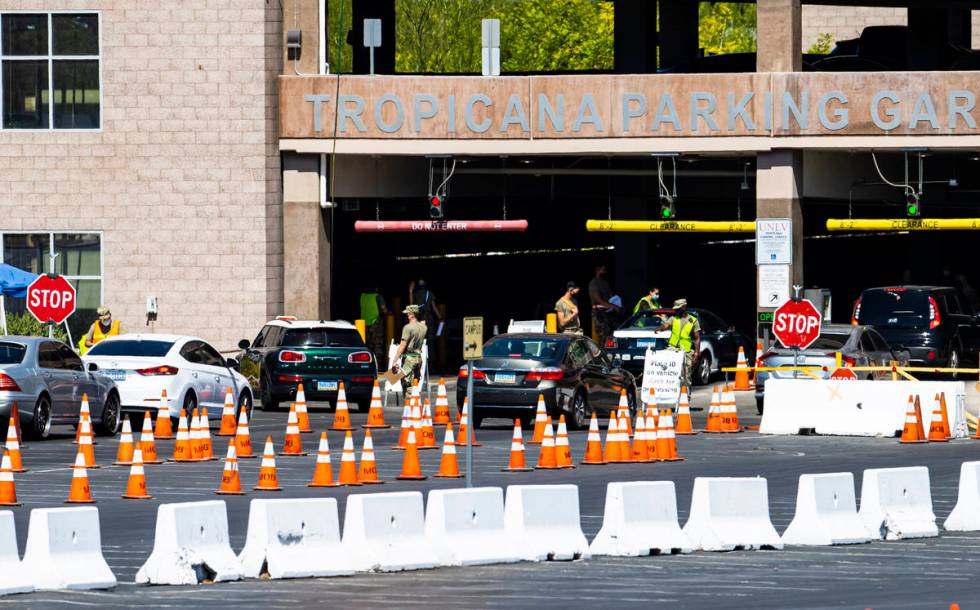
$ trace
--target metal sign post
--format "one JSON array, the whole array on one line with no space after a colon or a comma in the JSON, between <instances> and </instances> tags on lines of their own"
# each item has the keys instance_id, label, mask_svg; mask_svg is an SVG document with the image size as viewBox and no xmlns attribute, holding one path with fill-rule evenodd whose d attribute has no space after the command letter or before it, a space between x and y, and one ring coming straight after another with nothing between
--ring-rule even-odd
<instances>
[{"instance_id":1,"label":"metal sign post","mask_svg":"<svg viewBox=\"0 0 980 610\"><path fill-rule=\"evenodd\" d=\"M466 403L469 409L467 424L467 433L465 475L467 489L473 487L472 468L472 449L474 441L475 408L473 394L474 360L482 358L483 338L483 317L465 317L463 321L463 356L467 361L467 384Z\"/></svg>"},{"instance_id":2,"label":"metal sign post","mask_svg":"<svg viewBox=\"0 0 980 610\"><path fill-rule=\"evenodd\" d=\"M369 66L371 75L375 75L375 69L374 54L375 48L380 47L382 43L381 27L382 23L380 19L364 19L363 26L363 46L369 48L369 55L370 59Z\"/></svg>"}]
</instances>

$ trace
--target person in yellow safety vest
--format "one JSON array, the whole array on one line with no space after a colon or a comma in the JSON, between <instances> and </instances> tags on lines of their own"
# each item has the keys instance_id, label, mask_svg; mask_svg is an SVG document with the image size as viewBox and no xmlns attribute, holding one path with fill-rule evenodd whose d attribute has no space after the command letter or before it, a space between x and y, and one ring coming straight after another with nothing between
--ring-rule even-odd
<instances>
[{"instance_id":1,"label":"person in yellow safety vest","mask_svg":"<svg viewBox=\"0 0 980 610\"><path fill-rule=\"evenodd\" d=\"M360 314L365 323L366 331L366 344L368 348L375 356L379 371L387 364L387 355L384 344L385 338L384 316L387 316L389 312L385 300L379 292L377 285L373 285L372 290L368 290L360 294Z\"/></svg>"},{"instance_id":2,"label":"person in yellow safety vest","mask_svg":"<svg viewBox=\"0 0 980 610\"><path fill-rule=\"evenodd\" d=\"M687 312L687 299L676 299L673 304L674 314L666 319L659 329L661 331L670 329L671 333L668 343L668 349L684 351L684 364L682 374L682 384L689 388L691 387L692 372L697 363L700 352L700 324L696 317Z\"/></svg>"},{"instance_id":3,"label":"person in yellow safety vest","mask_svg":"<svg viewBox=\"0 0 980 610\"><path fill-rule=\"evenodd\" d=\"M98 319L92 325L88 333L79 341L80 354L85 355L89 349L107 337L119 335L121 331L120 321L112 319L112 314L108 307L104 306L100 306L97 310Z\"/></svg>"},{"instance_id":4,"label":"person in yellow safety vest","mask_svg":"<svg viewBox=\"0 0 980 610\"><path fill-rule=\"evenodd\" d=\"M660 308L659 297L659 289L656 287L651 287L647 295L641 298L634 307L633 314L646 310L658 309Z\"/></svg>"}]
</instances>

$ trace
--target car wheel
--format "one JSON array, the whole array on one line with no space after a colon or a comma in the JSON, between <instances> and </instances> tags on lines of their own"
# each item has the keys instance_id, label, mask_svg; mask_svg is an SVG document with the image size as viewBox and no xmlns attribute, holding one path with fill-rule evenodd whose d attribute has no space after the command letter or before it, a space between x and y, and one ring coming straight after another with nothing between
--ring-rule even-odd
<instances>
[{"instance_id":1,"label":"car wheel","mask_svg":"<svg viewBox=\"0 0 980 610\"><path fill-rule=\"evenodd\" d=\"M189 417L195 408L197 408L197 400L196 396L193 391L188 390L185 395L183 402L182 409L186 412Z\"/></svg>"},{"instance_id":2,"label":"car wheel","mask_svg":"<svg viewBox=\"0 0 980 610\"><path fill-rule=\"evenodd\" d=\"M763 415L764 407L764 398L758 398L756 399L757 409L758 415L762 416Z\"/></svg>"},{"instance_id":3,"label":"car wheel","mask_svg":"<svg viewBox=\"0 0 980 610\"><path fill-rule=\"evenodd\" d=\"M242 408L244 408L247 415L248 420L251 421L253 408L253 401L251 393L247 391L240 392L237 408L237 413L241 412Z\"/></svg>"},{"instance_id":4,"label":"car wheel","mask_svg":"<svg viewBox=\"0 0 980 610\"><path fill-rule=\"evenodd\" d=\"M45 439L50 435L51 425L51 406L50 399L45 395L41 395L34 408L29 426L24 430L25 435L32 439Z\"/></svg>"},{"instance_id":5,"label":"car wheel","mask_svg":"<svg viewBox=\"0 0 980 610\"><path fill-rule=\"evenodd\" d=\"M589 418L589 407L584 393L580 391L573 396L570 412L570 424L573 429L582 429L588 426Z\"/></svg>"},{"instance_id":6,"label":"car wheel","mask_svg":"<svg viewBox=\"0 0 980 610\"><path fill-rule=\"evenodd\" d=\"M698 385L708 385L711 377L711 358L708 352L703 352L701 356L698 360L696 374L694 378Z\"/></svg>"},{"instance_id":7,"label":"car wheel","mask_svg":"<svg viewBox=\"0 0 980 610\"><path fill-rule=\"evenodd\" d=\"M484 417L480 412L474 410L473 415L473 425L476 430L481 428Z\"/></svg>"},{"instance_id":8,"label":"car wheel","mask_svg":"<svg viewBox=\"0 0 980 610\"><path fill-rule=\"evenodd\" d=\"M359 412L364 413L368 412L370 407L370 401L356 401L351 403L350 403L354 408L355 412Z\"/></svg>"},{"instance_id":9,"label":"car wheel","mask_svg":"<svg viewBox=\"0 0 980 610\"><path fill-rule=\"evenodd\" d=\"M111 392L106 399L102 414L100 423L95 425L95 431L98 436L115 436L119 427L120 417L120 398L115 392Z\"/></svg>"},{"instance_id":10,"label":"car wheel","mask_svg":"<svg viewBox=\"0 0 980 610\"><path fill-rule=\"evenodd\" d=\"M522 430L526 430L531 429L534 421L534 414L529 414L527 415L522 415L519 419L521 424Z\"/></svg>"},{"instance_id":11,"label":"car wheel","mask_svg":"<svg viewBox=\"0 0 980 610\"><path fill-rule=\"evenodd\" d=\"M947 363L948 368L959 368L960 364L960 357L957 348L951 346L949 353ZM951 378L955 380L958 378L958 374L954 372L951 374Z\"/></svg>"},{"instance_id":12,"label":"car wheel","mask_svg":"<svg viewBox=\"0 0 980 610\"><path fill-rule=\"evenodd\" d=\"M279 402L273 399L271 389L272 385L268 378L269 377L263 377L260 388L262 396L262 411L275 411L279 409Z\"/></svg>"}]
</instances>

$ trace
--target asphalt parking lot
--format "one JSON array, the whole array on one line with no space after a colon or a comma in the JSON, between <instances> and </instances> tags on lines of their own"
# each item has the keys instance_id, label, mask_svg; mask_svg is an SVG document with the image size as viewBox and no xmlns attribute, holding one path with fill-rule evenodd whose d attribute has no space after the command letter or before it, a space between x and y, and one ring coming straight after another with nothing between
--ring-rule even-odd
<instances>
[{"instance_id":1,"label":"asphalt parking lot","mask_svg":"<svg viewBox=\"0 0 980 610\"><path fill-rule=\"evenodd\" d=\"M600 558L570 563L517 564L295 581L256 580L191 587L148 587L132 584L135 573L152 549L156 509L160 503L215 499L223 462L146 466L150 501L121 500L129 467L112 466L117 441L100 439L94 450L101 468L88 471L100 514L104 555L121 584L112 592L42 593L0 598L0 603L22 606L174 607L258 605L269 608L301 607L315 603L338 607L583 607L636 606L667 602L677 607L772 608L947 608L952 601L967 609L980 601L975 575L980 556L980 533L941 533L939 538L877 543L847 547L789 548L782 551L742 551L639 558ZM583 531L590 540L601 526L606 482L636 480L673 480L676 485L681 526L686 520L695 476L760 476L768 478L771 519L780 534L793 517L798 476L803 473L853 471L858 493L864 468L927 465L930 470L934 509L940 524L955 505L960 463L980 458L980 442L965 441L902 447L897 440L809 436L765 437L751 431L735 435L700 435L678 438L682 462L584 467L572 470L505 473L512 430L504 420L486 420L477 437L483 446L474 449L474 478L477 485L576 483L579 487ZM312 489L305 486L312 476L318 432L328 426L332 415L312 404L311 419L317 434L303 435L305 457L276 457L283 492L226 497L232 546L237 553L244 544L249 499L260 497L337 497L342 518L347 494L452 488L463 482L430 478L420 482L395 481L401 467L402 452L388 449L397 438L397 427L374 432L379 477L388 482L376 487ZM29 510L62 505L67 495L74 452L68 427L53 441L28 443L23 455L28 472L16 476L18 497L24 505L14 509L21 553L25 544ZM280 448L287 414L256 411L250 426L254 446L258 451L269 434ZM741 424L759 424L751 392L738 395ZM254 486L260 460L240 461L243 488ZM438 470L440 451L422 451L422 470L430 476ZM580 460L585 444L585 432L569 432L574 457ZM336 474L343 432L329 433ZM158 441L158 453L170 456L173 441ZM703 425L704 411L694 412L695 428ZM707 401L702 389L694 398L695 407ZM388 423L396 423L399 412L387 410ZM538 449L529 446L527 460L534 462ZM354 412L354 425L365 422L366 415ZM223 454L224 442L214 439L215 452ZM362 433L356 432L358 452Z\"/></svg>"}]
</instances>

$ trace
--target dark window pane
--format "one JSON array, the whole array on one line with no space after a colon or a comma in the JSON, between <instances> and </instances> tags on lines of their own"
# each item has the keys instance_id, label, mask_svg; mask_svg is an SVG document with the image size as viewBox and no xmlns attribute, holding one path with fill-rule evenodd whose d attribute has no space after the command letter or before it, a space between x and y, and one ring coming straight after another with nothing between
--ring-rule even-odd
<instances>
[{"instance_id":1,"label":"dark window pane","mask_svg":"<svg viewBox=\"0 0 980 610\"><path fill-rule=\"evenodd\" d=\"M70 276L101 276L100 249L100 236L96 234L54 234L54 251L58 255L55 261L55 268L57 273Z\"/></svg>"},{"instance_id":2,"label":"dark window pane","mask_svg":"<svg viewBox=\"0 0 980 610\"><path fill-rule=\"evenodd\" d=\"M32 234L24 234L10 233L3 236L4 263L35 274L49 272L49 237L48 233Z\"/></svg>"},{"instance_id":3,"label":"dark window pane","mask_svg":"<svg viewBox=\"0 0 980 610\"><path fill-rule=\"evenodd\" d=\"M99 68L98 61L92 60L81 61L77 60L61 60L53 62L54 70L54 128L84 129L89 128L98 128L100 119L99 88Z\"/></svg>"},{"instance_id":4,"label":"dark window pane","mask_svg":"<svg viewBox=\"0 0 980 610\"><path fill-rule=\"evenodd\" d=\"M0 343L0 365L13 364L18 364L22 362L27 349L24 345L4 342L5 343Z\"/></svg>"},{"instance_id":5,"label":"dark window pane","mask_svg":"<svg viewBox=\"0 0 980 610\"><path fill-rule=\"evenodd\" d=\"M29 128L48 128L48 104L49 100L48 81L48 61L15 61L5 60L3 64L3 103L4 125L7 129Z\"/></svg>"},{"instance_id":6,"label":"dark window pane","mask_svg":"<svg viewBox=\"0 0 980 610\"><path fill-rule=\"evenodd\" d=\"M53 40L52 45L53 55L98 55L99 51L98 36L98 16L94 14L53 14L52 19Z\"/></svg>"},{"instance_id":7,"label":"dark window pane","mask_svg":"<svg viewBox=\"0 0 980 610\"><path fill-rule=\"evenodd\" d=\"M166 356L175 343L171 341L159 340L140 340L118 339L114 339L101 341L88 351L86 355L97 356L122 356L145 357L161 357Z\"/></svg>"},{"instance_id":8,"label":"dark window pane","mask_svg":"<svg viewBox=\"0 0 980 610\"><path fill-rule=\"evenodd\" d=\"M48 55L47 22L47 15L41 14L7 14L2 16L3 55L12 55L43 56Z\"/></svg>"}]
</instances>

